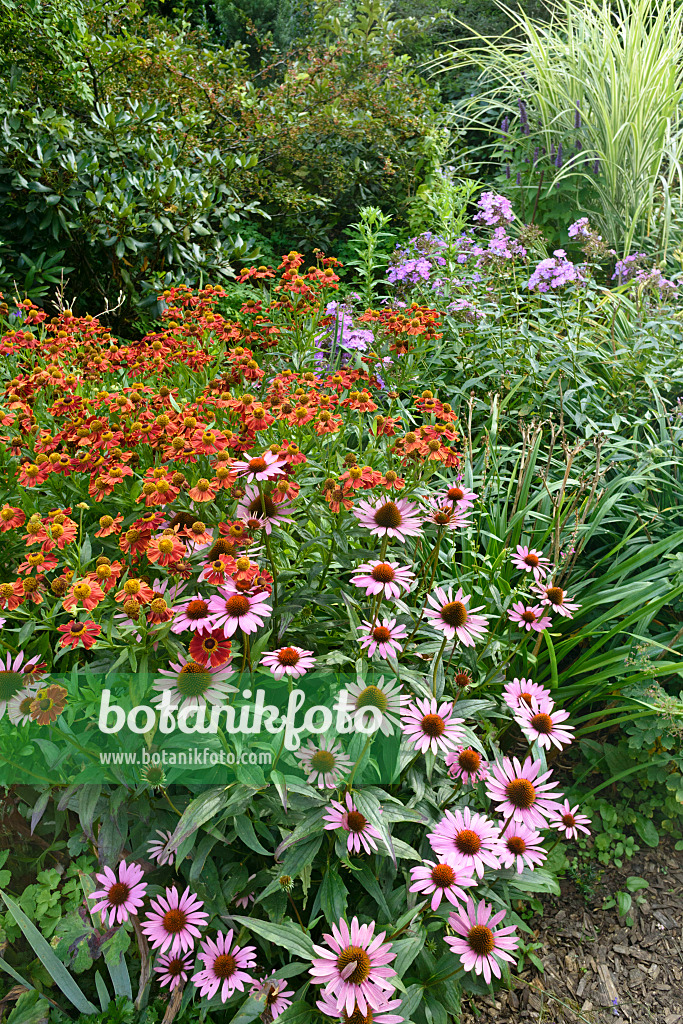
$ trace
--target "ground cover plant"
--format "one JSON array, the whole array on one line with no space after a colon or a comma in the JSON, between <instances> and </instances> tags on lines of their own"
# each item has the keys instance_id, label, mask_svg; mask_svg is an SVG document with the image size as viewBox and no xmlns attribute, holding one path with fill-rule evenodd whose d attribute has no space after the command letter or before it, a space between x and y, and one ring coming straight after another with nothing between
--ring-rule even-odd
<instances>
[{"instance_id":1,"label":"ground cover plant","mask_svg":"<svg viewBox=\"0 0 683 1024\"><path fill-rule=\"evenodd\" d=\"M558 879L597 827L608 787L640 779L644 765L609 742L625 726L629 749L647 752L647 780L667 788L669 803L638 802L630 823L646 844L679 827L683 793L677 730L681 621L680 417L676 400L681 371L677 284L644 261L621 263L581 216L568 229L583 249L581 262L547 251L539 230L519 229L508 198L486 191L467 222L468 187L445 175L420 196L434 229L391 249L386 216L367 208L355 230L357 280L341 290L343 266L320 251L311 265L293 250L275 267L247 266L233 288L175 286L160 293L160 320L140 340L120 338L100 318L65 308L51 317L29 300L3 305L2 532L0 723L4 821L34 850L31 884L10 850L1 864L5 971L23 989L12 1020L103 1014L105 1019L311 1020L444 1022L458 1019L462 993L485 994L536 949L523 907L530 894L559 893ZM672 726L653 752L653 719L665 709Z\"/></svg>"}]
</instances>

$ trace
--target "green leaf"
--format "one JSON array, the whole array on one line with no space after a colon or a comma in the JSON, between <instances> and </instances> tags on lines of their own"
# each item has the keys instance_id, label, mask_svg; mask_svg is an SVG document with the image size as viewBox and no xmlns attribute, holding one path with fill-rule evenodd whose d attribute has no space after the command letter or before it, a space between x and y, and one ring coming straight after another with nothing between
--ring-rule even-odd
<instances>
[{"instance_id":1,"label":"green leaf","mask_svg":"<svg viewBox=\"0 0 683 1024\"><path fill-rule=\"evenodd\" d=\"M46 999L42 997L38 991L32 990L21 995L17 1001L12 1011L7 1018L7 1024L44 1024L49 1020L50 1006Z\"/></svg>"},{"instance_id":2,"label":"green leaf","mask_svg":"<svg viewBox=\"0 0 683 1024\"><path fill-rule=\"evenodd\" d=\"M632 898L630 894L619 890L616 894L617 907L619 916L624 917L630 911L632 904Z\"/></svg>"},{"instance_id":3,"label":"green leaf","mask_svg":"<svg viewBox=\"0 0 683 1024\"><path fill-rule=\"evenodd\" d=\"M307 959L314 957L313 944L310 938L299 926L289 922L278 924L243 916L231 915L234 921L243 926L260 937L287 950L294 955Z\"/></svg>"},{"instance_id":4,"label":"green leaf","mask_svg":"<svg viewBox=\"0 0 683 1024\"><path fill-rule=\"evenodd\" d=\"M639 837L649 846L653 848L658 847L660 838L657 828L651 820L638 812L634 825Z\"/></svg>"},{"instance_id":5,"label":"green leaf","mask_svg":"<svg viewBox=\"0 0 683 1024\"><path fill-rule=\"evenodd\" d=\"M15 921L38 957L42 962L48 972L63 993L81 1013L90 1014L97 1014L97 1009L86 997L64 966L58 959L48 943L28 918L12 899L5 893L0 890L0 895Z\"/></svg>"},{"instance_id":6,"label":"green leaf","mask_svg":"<svg viewBox=\"0 0 683 1024\"><path fill-rule=\"evenodd\" d=\"M406 972L422 948L425 941L422 936L417 935L395 941L392 945L392 952L396 953L396 958L392 965L399 978L405 977Z\"/></svg>"},{"instance_id":7,"label":"green leaf","mask_svg":"<svg viewBox=\"0 0 683 1024\"><path fill-rule=\"evenodd\" d=\"M320 890L320 906L329 925L338 924L339 920L345 916L348 898L348 891L338 871L337 866L328 866L324 874Z\"/></svg>"},{"instance_id":8,"label":"green leaf","mask_svg":"<svg viewBox=\"0 0 683 1024\"><path fill-rule=\"evenodd\" d=\"M521 874L516 874L509 880L509 884L513 887L523 892L542 892L551 893L558 896L561 895L560 885L557 879L550 872L540 868L536 868L532 871L527 866Z\"/></svg>"},{"instance_id":9,"label":"green leaf","mask_svg":"<svg viewBox=\"0 0 683 1024\"><path fill-rule=\"evenodd\" d=\"M309 1024L318 1016L311 1006L301 1000L293 1003L282 1012L277 1018L280 1024Z\"/></svg>"},{"instance_id":10,"label":"green leaf","mask_svg":"<svg viewBox=\"0 0 683 1024\"><path fill-rule=\"evenodd\" d=\"M264 848L257 837L251 820L245 815L239 815L234 818L235 828L238 836L247 847L255 852L269 857L273 856L272 852Z\"/></svg>"},{"instance_id":11,"label":"green leaf","mask_svg":"<svg viewBox=\"0 0 683 1024\"><path fill-rule=\"evenodd\" d=\"M626 887L628 891L632 893L641 890L649 888L649 882L644 878L637 876L629 876L626 881Z\"/></svg>"}]
</instances>

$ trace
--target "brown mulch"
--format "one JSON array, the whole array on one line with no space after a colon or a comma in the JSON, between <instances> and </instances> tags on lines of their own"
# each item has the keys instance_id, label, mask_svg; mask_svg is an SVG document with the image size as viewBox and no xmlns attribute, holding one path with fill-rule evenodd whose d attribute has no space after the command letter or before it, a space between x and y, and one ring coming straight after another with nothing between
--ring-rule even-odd
<instances>
[{"instance_id":1,"label":"brown mulch","mask_svg":"<svg viewBox=\"0 0 683 1024\"><path fill-rule=\"evenodd\" d=\"M620 869L609 868L586 898L572 881L562 882L562 898L545 898L543 915L535 917L530 923L544 947L535 952L545 965L542 973L528 964L521 976L514 976L514 988L491 997L476 997L466 1003L461 1024L512 1024L520 1021L560 1024L683 1024L683 853L674 851L674 843L667 840L656 849L643 849ZM626 889L625 881L628 876L639 876L649 881L649 888L633 895L632 928L619 921L616 908L601 910L605 897ZM645 900L637 907L636 897L643 895Z\"/></svg>"}]
</instances>

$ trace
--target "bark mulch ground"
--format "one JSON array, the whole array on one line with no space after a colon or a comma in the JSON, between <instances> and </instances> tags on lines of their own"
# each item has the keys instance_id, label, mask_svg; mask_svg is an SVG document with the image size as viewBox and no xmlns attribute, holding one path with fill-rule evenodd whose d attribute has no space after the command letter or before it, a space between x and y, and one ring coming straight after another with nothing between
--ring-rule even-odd
<instances>
[{"instance_id":1,"label":"bark mulch ground","mask_svg":"<svg viewBox=\"0 0 683 1024\"><path fill-rule=\"evenodd\" d=\"M666 841L656 849L642 850L620 869L609 868L592 890L580 890L573 881L562 882L562 897L544 900L544 913L530 922L543 946L536 953L545 965L542 973L531 966L514 979L514 990L497 992L495 997L477 997L466 1004L461 1024L512 1024L520 1021L547 1024L619 1024L683 1024L683 853L675 852L673 842ZM624 889L627 876L639 876L648 880L650 888L634 895L631 928L618 919L616 908L601 910L605 897ZM635 896L646 897L638 907Z\"/></svg>"}]
</instances>

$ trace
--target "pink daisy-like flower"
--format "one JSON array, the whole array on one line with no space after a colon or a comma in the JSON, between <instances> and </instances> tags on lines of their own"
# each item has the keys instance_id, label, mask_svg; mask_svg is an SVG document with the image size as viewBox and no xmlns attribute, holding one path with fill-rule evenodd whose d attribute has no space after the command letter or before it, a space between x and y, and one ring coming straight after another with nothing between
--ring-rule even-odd
<instances>
[{"instance_id":1,"label":"pink daisy-like flower","mask_svg":"<svg viewBox=\"0 0 683 1024\"><path fill-rule=\"evenodd\" d=\"M372 560L359 566L356 575L351 577L351 581L357 587L366 589L366 596L374 596L382 592L387 599L400 598L402 590L409 591L415 579L413 572L408 567L400 566L398 562L384 562L377 560Z\"/></svg>"},{"instance_id":2,"label":"pink daisy-like flower","mask_svg":"<svg viewBox=\"0 0 683 1024\"><path fill-rule=\"evenodd\" d=\"M474 646L487 630L487 617L475 614L480 608L468 609L467 605L472 595L464 595L460 587L454 595L451 587L447 590L438 586L433 595L428 595L427 599L432 608L425 611L425 615L432 627L443 632L448 639L458 639L464 646Z\"/></svg>"},{"instance_id":3,"label":"pink daisy-like flower","mask_svg":"<svg viewBox=\"0 0 683 1024\"><path fill-rule=\"evenodd\" d=\"M248 634L255 632L272 613L272 608L267 602L268 596L265 592L254 595L239 592L229 581L223 586L219 588L219 594L211 596L209 603L209 608L214 617L214 623L216 627L222 628L226 637L231 636L239 629Z\"/></svg>"},{"instance_id":4,"label":"pink daisy-like flower","mask_svg":"<svg viewBox=\"0 0 683 1024\"><path fill-rule=\"evenodd\" d=\"M429 498L426 503L427 510L423 520L425 524L435 525L441 529L450 531L470 525L470 520L467 514L458 509L449 499L440 498Z\"/></svg>"},{"instance_id":5,"label":"pink daisy-like flower","mask_svg":"<svg viewBox=\"0 0 683 1024\"><path fill-rule=\"evenodd\" d=\"M282 461L272 451L268 450L263 455L242 461L234 461L230 468L239 476L244 476L248 484L255 480L262 481L273 479L284 473L286 462Z\"/></svg>"},{"instance_id":6,"label":"pink daisy-like flower","mask_svg":"<svg viewBox=\"0 0 683 1024\"><path fill-rule=\"evenodd\" d=\"M516 554L512 554L512 561L515 567L523 571L533 573L536 582L540 582L547 574L550 564L549 559L544 556L542 552L522 545L517 545Z\"/></svg>"},{"instance_id":7,"label":"pink daisy-like flower","mask_svg":"<svg viewBox=\"0 0 683 1024\"><path fill-rule=\"evenodd\" d=\"M413 883L410 887L409 892L432 893L431 910L437 910L444 896L452 905L457 905L459 900L464 901L468 898L463 888L474 886L478 883L472 873L472 867L454 858L452 861L444 861L437 863L426 859L423 865L411 868L411 878Z\"/></svg>"},{"instance_id":8,"label":"pink daisy-like flower","mask_svg":"<svg viewBox=\"0 0 683 1024\"><path fill-rule=\"evenodd\" d=\"M388 965L396 958L389 943L384 942L385 931L374 937L374 923L360 925L355 916L350 926L341 918L338 925L332 925L332 934L324 934L326 946L314 946L315 956L309 972L315 984L324 986L324 995L330 1002L334 1000L338 1012L345 1011L348 1017L357 1007L363 1015L380 1007L385 1000L387 992L393 992L395 986L389 979L397 973Z\"/></svg>"},{"instance_id":9,"label":"pink daisy-like flower","mask_svg":"<svg viewBox=\"0 0 683 1024\"><path fill-rule=\"evenodd\" d=\"M270 495L263 493L263 495L255 485L247 485L244 496L240 499L235 512L235 518L244 521L254 528L261 528L265 529L266 534L270 535L274 526L293 522L292 518L286 514L293 508L291 500L276 502Z\"/></svg>"},{"instance_id":10,"label":"pink daisy-like flower","mask_svg":"<svg viewBox=\"0 0 683 1024\"><path fill-rule=\"evenodd\" d=\"M553 702L545 702L541 705L532 697L531 706L522 703L516 711L515 719L530 744L536 742L540 747L550 750L554 744L559 750L572 743L574 727L569 725L562 725L569 717L569 712L562 710L553 710Z\"/></svg>"},{"instance_id":11,"label":"pink daisy-like flower","mask_svg":"<svg viewBox=\"0 0 683 1024\"><path fill-rule=\"evenodd\" d=\"M354 713L367 708L368 712L364 717L367 729L372 725L370 708L377 709L381 715L379 730L386 736L392 736L394 726L400 727L400 717L403 709L410 701L410 697L403 693L402 689L395 679L391 679L385 682L383 675L377 682L365 685L363 680L346 683L346 690L353 699L353 709Z\"/></svg>"},{"instance_id":12,"label":"pink daisy-like flower","mask_svg":"<svg viewBox=\"0 0 683 1024\"><path fill-rule=\"evenodd\" d=\"M264 1008L260 1018L264 1021L274 1021L286 1009L290 1006L295 992L287 987L287 981L277 978L274 973L268 977L254 981L250 993L253 997L264 1001Z\"/></svg>"},{"instance_id":13,"label":"pink daisy-like flower","mask_svg":"<svg viewBox=\"0 0 683 1024\"><path fill-rule=\"evenodd\" d=\"M472 813L467 806L464 810L446 811L444 817L435 827L435 831L427 836L432 848L437 855L449 861L462 862L482 878L486 867L496 869L500 868L500 847L499 830L495 823L480 813Z\"/></svg>"},{"instance_id":14,"label":"pink daisy-like flower","mask_svg":"<svg viewBox=\"0 0 683 1024\"><path fill-rule=\"evenodd\" d=\"M435 697L419 699L402 711L402 730L407 741L423 754L430 749L435 755L440 751L446 752L455 747L462 740L462 732L458 727L464 723L464 719L452 717L454 703L445 701L440 704Z\"/></svg>"},{"instance_id":15,"label":"pink daisy-like flower","mask_svg":"<svg viewBox=\"0 0 683 1024\"><path fill-rule=\"evenodd\" d=\"M545 583L537 583L533 588L541 600L540 602L542 606L547 606L550 610L568 618L572 618L574 613L582 606L568 598L566 592L558 586L547 582Z\"/></svg>"},{"instance_id":16,"label":"pink daisy-like flower","mask_svg":"<svg viewBox=\"0 0 683 1024\"><path fill-rule=\"evenodd\" d=\"M579 831L590 835L590 830L587 826L591 825L591 819L587 816L578 812L578 804L571 808L568 799L565 799L563 804L558 807L557 814L551 817L549 823L552 827L558 829L564 833L565 838L572 839L577 839Z\"/></svg>"},{"instance_id":17,"label":"pink daisy-like flower","mask_svg":"<svg viewBox=\"0 0 683 1024\"><path fill-rule=\"evenodd\" d=\"M518 601L512 604L512 608L508 611L508 615L511 622L517 623L528 632L532 630L540 632L551 626L551 620L549 616L543 615L543 609L541 605L525 605L523 601Z\"/></svg>"},{"instance_id":18,"label":"pink daisy-like flower","mask_svg":"<svg viewBox=\"0 0 683 1024\"><path fill-rule=\"evenodd\" d=\"M516 822L521 822L531 828L547 828L547 820L557 813L561 794L555 792L557 783L547 781L552 774L551 769L539 775L541 764L541 759L533 761L529 756L521 766L519 759L504 757L502 764L492 763L490 773L486 783L488 796L498 805L497 810L506 819L510 817Z\"/></svg>"},{"instance_id":19,"label":"pink daisy-like flower","mask_svg":"<svg viewBox=\"0 0 683 1024\"><path fill-rule=\"evenodd\" d=\"M171 664L168 669L160 670L160 677L155 680L153 688L159 694L153 698L152 703L176 705L180 710L190 707L205 707L207 703L214 705L224 703L226 694L236 692L236 688L225 681L234 671L229 664L213 668L196 663L193 659L183 660Z\"/></svg>"},{"instance_id":20,"label":"pink daisy-like flower","mask_svg":"<svg viewBox=\"0 0 683 1024\"><path fill-rule=\"evenodd\" d=\"M454 779L460 778L464 784L474 784L486 778L488 771L488 764L477 751L469 747L461 747L446 756L445 762L450 776Z\"/></svg>"},{"instance_id":21,"label":"pink daisy-like flower","mask_svg":"<svg viewBox=\"0 0 683 1024\"><path fill-rule=\"evenodd\" d=\"M378 849L375 839L381 839L380 833L355 806L351 794L346 792L345 805L337 801L332 801L324 816L326 830L344 829L348 834L347 845L348 852L360 853L361 847L367 855Z\"/></svg>"},{"instance_id":22,"label":"pink daisy-like flower","mask_svg":"<svg viewBox=\"0 0 683 1024\"><path fill-rule=\"evenodd\" d=\"M339 741L334 739L321 738L318 746L309 737L307 746L298 752L299 762L308 775L308 783L321 789L325 788L332 789L336 787L341 776L351 768L352 761L344 751Z\"/></svg>"},{"instance_id":23,"label":"pink daisy-like flower","mask_svg":"<svg viewBox=\"0 0 683 1024\"><path fill-rule=\"evenodd\" d=\"M403 542L410 536L418 536L421 532L420 516L416 505L402 498L396 501L379 499L373 504L367 500L361 500L358 505L352 510L354 515L358 518L359 524L376 536L393 538Z\"/></svg>"},{"instance_id":24,"label":"pink daisy-like flower","mask_svg":"<svg viewBox=\"0 0 683 1024\"><path fill-rule=\"evenodd\" d=\"M346 1024L387 1024L403 1024L404 1016L391 1012L400 1008L402 1000L385 998L378 1007L374 1008L366 1014L362 1013L357 1005L351 1013L338 1009L335 997L324 990L321 997L316 1004L319 1010L325 1015Z\"/></svg>"},{"instance_id":25,"label":"pink daisy-like flower","mask_svg":"<svg viewBox=\"0 0 683 1024\"><path fill-rule=\"evenodd\" d=\"M507 910L503 909L492 915L492 906L481 900L476 908L473 900L468 897L466 909L461 908L449 915L448 924L458 934L453 937L445 935L444 940L460 958L463 968L467 971L474 970L477 975L483 974L486 984L490 983L492 975L501 978L501 961L515 962L509 952L517 948L519 940L514 934L514 925L494 930L504 918Z\"/></svg>"},{"instance_id":26,"label":"pink daisy-like flower","mask_svg":"<svg viewBox=\"0 0 683 1024\"><path fill-rule=\"evenodd\" d=\"M201 944L198 956L204 964L204 969L192 976L192 982L199 990L201 996L212 998L220 988L221 1001L225 1003L235 990L244 991L244 984L254 984L255 979L248 971L255 966L256 960L255 956L256 948L252 946L241 947L232 944L233 929L226 934L218 932L215 941L207 937Z\"/></svg>"},{"instance_id":27,"label":"pink daisy-like flower","mask_svg":"<svg viewBox=\"0 0 683 1024\"><path fill-rule=\"evenodd\" d=\"M251 903L255 902L255 891L247 891L233 898L233 903L241 909L247 909ZM248 876L247 885L256 878L256 874L252 874Z\"/></svg>"},{"instance_id":28,"label":"pink daisy-like flower","mask_svg":"<svg viewBox=\"0 0 683 1024\"><path fill-rule=\"evenodd\" d=\"M20 651L13 659L11 652L7 654L5 661L0 658L0 719L4 716L9 701L31 681L31 673L39 661L37 656L24 663L24 652Z\"/></svg>"},{"instance_id":29,"label":"pink daisy-like flower","mask_svg":"<svg viewBox=\"0 0 683 1024\"><path fill-rule=\"evenodd\" d=\"M361 648L368 650L368 657L372 657L377 650L381 658L387 658L401 652L403 648L398 641L407 637L407 628L403 625L397 625L397 619L384 619L374 624L364 620L361 626L357 627L360 631L367 630L360 638Z\"/></svg>"},{"instance_id":30,"label":"pink daisy-like flower","mask_svg":"<svg viewBox=\"0 0 683 1024\"><path fill-rule=\"evenodd\" d=\"M185 984L192 969L194 956L192 952L174 955L168 954L161 954L157 957L154 967L159 976L159 982L162 987L168 987L171 991L180 984Z\"/></svg>"},{"instance_id":31,"label":"pink daisy-like flower","mask_svg":"<svg viewBox=\"0 0 683 1024\"><path fill-rule=\"evenodd\" d=\"M478 497L476 493L463 487L459 484L455 484L448 488L444 493L444 498L452 504L456 508L462 512L467 511L474 503Z\"/></svg>"},{"instance_id":32,"label":"pink daisy-like flower","mask_svg":"<svg viewBox=\"0 0 683 1024\"><path fill-rule=\"evenodd\" d=\"M145 872L135 863L128 865L123 859L118 866L118 878L112 869L106 866L101 874L96 874L97 881L101 884L101 888L91 893L89 898L98 901L91 908L91 913L100 913L104 924L111 928L128 920L131 914L136 915L142 906L148 885L142 881Z\"/></svg>"},{"instance_id":33,"label":"pink daisy-like flower","mask_svg":"<svg viewBox=\"0 0 683 1024\"><path fill-rule=\"evenodd\" d=\"M156 835L160 837L159 839L150 841L147 846L148 856L153 860L161 867L173 862L174 854L165 852L166 847L173 834L171 831L166 831L156 830Z\"/></svg>"},{"instance_id":34,"label":"pink daisy-like flower","mask_svg":"<svg viewBox=\"0 0 683 1024\"><path fill-rule=\"evenodd\" d=\"M172 632L178 634L188 630L201 630L212 631L214 627L214 614L209 609L209 600L203 598L201 594L197 594L190 599L174 609L175 615L171 627Z\"/></svg>"},{"instance_id":35,"label":"pink daisy-like flower","mask_svg":"<svg viewBox=\"0 0 683 1024\"><path fill-rule=\"evenodd\" d=\"M539 832L521 823L511 822L502 835L501 865L507 869L515 865L517 873L522 873L526 864L532 870L537 866L543 863L548 855L542 845L543 839Z\"/></svg>"},{"instance_id":36,"label":"pink daisy-like flower","mask_svg":"<svg viewBox=\"0 0 683 1024\"><path fill-rule=\"evenodd\" d=\"M523 704L530 706L533 698L541 705L546 701L551 700L550 691L529 679L516 677L505 685L502 696L505 703L515 711Z\"/></svg>"},{"instance_id":37,"label":"pink daisy-like flower","mask_svg":"<svg viewBox=\"0 0 683 1024\"><path fill-rule=\"evenodd\" d=\"M276 679L281 679L283 675L298 678L306 674L315 664L315 658L312 651L293 646L288 646L266 654L261 658L261 664L270 670Z\"/></svg>"},{"instance_id":38,"label":"pink daisy-like flower","mask_svg":"<svg viewBox=\"0 0 683 1024\"><path fill-rule=\"evenodd\" d=\"M159 896L151 900L152 911L148 913L141 926L142 931L150 941L152 948L171 955L192 949L196 938L200 936L200 929L206 926L209 915L201 909L203 902L187 888L181 896L175 886L165 888L166 896Z\"/></svg>"}]
</instances>

